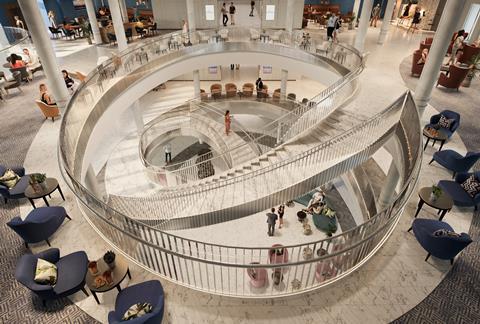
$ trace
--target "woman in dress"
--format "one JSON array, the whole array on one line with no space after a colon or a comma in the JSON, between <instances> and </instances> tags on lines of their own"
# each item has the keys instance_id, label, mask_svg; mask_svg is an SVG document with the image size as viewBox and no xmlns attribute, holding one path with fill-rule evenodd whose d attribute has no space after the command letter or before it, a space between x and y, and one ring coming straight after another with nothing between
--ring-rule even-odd
<instances>
[{"instance_id":1,"label":"woman in dress","mask_svg":"<svg viewBox=\"0 0 480 324\"><path fill-rule=\"evenodd\" d=\"M56 103L48 93L47 86L44 84L40 84L39 88L40 92L40 100L47 105L56 105Z\"/></svg>"},{"instance_id":2,"label":"woman in dress","mask_svg":"<svg viewBox=\"0 0 480 324\"><path fill-rule=\"evenodd\" d=\"M455 63L457 51L461 49L463 49L463 43L465 38L464 36L465 32L462 28L462 30L458 31L453 43L451 53L451 55L447 64L448 65Z\"/></svg>"},{"instance_id":3,"label":"woman in dress","mask_svg":"<svg viewBox=\"0 0 480 324\"><path fill-rule=\"evenodd\" d=\"M231 118L229 110L227 110L225 114L224 123L225 121L225 132L227 136L229 135L231 124Z\"/></svg>"},{"instance_id":4,"label":"woman in dress","mask_svg":"<svg viewBox=\"0 0 480 324\"><path fill-rule=\"evenodd\" d=\"M283 224L283 218L285 210L285 206L286 205L282 204L278 207L279 224L279 229L282 228Z\"/></svg>"}]
</instances>

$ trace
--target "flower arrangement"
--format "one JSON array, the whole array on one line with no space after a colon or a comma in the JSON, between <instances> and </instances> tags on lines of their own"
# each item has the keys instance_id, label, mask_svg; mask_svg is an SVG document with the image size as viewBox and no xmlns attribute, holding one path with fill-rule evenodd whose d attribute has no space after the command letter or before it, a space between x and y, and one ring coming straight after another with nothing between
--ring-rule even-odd
<instances>
[{"instance_id":1,"label":"flower arrangement","mask_svg":"<svg viewBox=\"0 0 480 324\"><path fill-rule=\"evenodd\" d=\"M434 200L438 199L441 196L442 192L443 192L441 188L435 185L432 185L432 193L431 193L433 200Z\"/></svg>"},{"instance_id":2,"label":"flower arrangement","mask_svg":"<svg viewBox=\"0 0 480 324\"><path fill-rule=\"evenodd\" d=\"M29 176L29 183L32 184L38 184L43 183L46 179L46 174L34 173Z\"/></svg>"},{"instance_id":3,"label":"flower arrangement","mask_svg":"<svg viewBox=\"0 0 480 324\"><path fill-rule=\"evenodd\" d=\"M336 214L336 212L332 209L329 207L325 206L323 209L323 214L328 217L330 218L334 218Z\"/></svg>"}]
</instances>

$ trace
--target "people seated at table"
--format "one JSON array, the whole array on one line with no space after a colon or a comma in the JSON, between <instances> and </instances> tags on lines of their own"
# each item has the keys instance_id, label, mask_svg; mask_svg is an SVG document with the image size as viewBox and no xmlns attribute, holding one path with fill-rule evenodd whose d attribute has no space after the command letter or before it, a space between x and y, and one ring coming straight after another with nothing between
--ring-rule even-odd
<instances>
[{"instance_id":1,"label":"people seated at table","mask_svg":"<svg viewBox=\"0 0 480 324\"><path fill-rule=\"evenodd\" d=\"M23 52L25 55L26 60L25 58L26 65L29 71L33 70L41 66L40 62L37 55L32 51L24 47Z\"/></svg>"},{"instance_id":2,"label":"people seated at table","mask_svg":"<svg viewBox=\"0 0 480 324\"><path fill-rule=\"evenodd\" d=\"M54 99L49 95L48 90L46 84L40 84L39 88L40 92L40 101L48 105L56 105L56 103Z\"/></svg>"},{"instance_id":3,"label":"people seated at table","mask_svg":"<svg viewBox=\"0 0 480 324\"><path fill-rule=\"evenodd\" d=\"M428 48L424 48L422 51L421 57L420 58L417 63L419 65L424 65L426 62L426 60L428 56L429 50Z\"/></svg>"},{"instance_id":4,"label":"people seated at table","mask_svg":"<svg viewBox=\"0 0 480 324\"><path fill-rule=\"evenodd\" d=\"M69 76L69 74L67 70L62 70L62 74L66 85L69 91L72 92L74 91L74 84L75 84L73 79Z\"/></svg>"},{"instance_id":5,"label":"people seated at table","mask_svg":"<svg viewBox=\"0 0 480 324\"><path fill-rule=\"evenodd\" d=\"M7 60L9 61L11 69L12 68L17 68L24 67L25 65L25 63L22 59L22 57L14 53L12 53Z\"/></svg>"}]
</instances>

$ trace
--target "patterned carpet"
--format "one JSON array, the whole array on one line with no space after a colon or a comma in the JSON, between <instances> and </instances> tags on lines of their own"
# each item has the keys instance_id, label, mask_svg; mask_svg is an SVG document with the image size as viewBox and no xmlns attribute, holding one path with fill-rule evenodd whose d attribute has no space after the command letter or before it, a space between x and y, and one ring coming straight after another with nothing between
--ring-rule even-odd
<instances>
[{"instance_id":1,"label":"patterned carpet","mask_svg":"<svg viewBox=\"0 0 480 324\"><path fill-rule=\"evenodd\" d=\"M0 256L0 269L0 289L1 293L0 304L0 323L98 323L66 298L60 300L47 302L47 308L43 307L40 299L15 280L14 275L16 263L20 256L29 252L25 247L22 241L6 224L10 219L19 214L19 207L18 202L10 201L5 206L2 199L0 211ZM43 123L44 119L33 101L37 94L39 84L45 81L43 77L37 77L31 84L23 86L23 94L16 89L11 90L6 102L0 104L0 111L2 115L2 127L0 133L0 164L9 166L22 165L29 147L32 141ZM26 200L19 203L28 203Z\"/></svg>"},{"instance_id":2,"label":"patterned carpet","mask_svg":"<svg viewBox=\"0 0 480 324\"><path fill-rule=\"evenodd\" d=\"M474 242L468 246L456 260L453 266L442 282L433 290L431 294L415 307L392 323L398 324L403 323L427 324L452 323L480 323L480 241L480 210L474 213L472 222L469 232ZM471 103L480 103L480 81L478 77L470 89L461 88L460 93L452 93L440 88L434 90L431 104L439 110L451 108L461 114L461 123L458 131L468 150L480 151L480 129L478 125L478 110ZM407 57L400 66L400 72L405 82L410 89L414 90L418 79L410 77L410 67L411 57Z\"/></svg>"}]
</instances>

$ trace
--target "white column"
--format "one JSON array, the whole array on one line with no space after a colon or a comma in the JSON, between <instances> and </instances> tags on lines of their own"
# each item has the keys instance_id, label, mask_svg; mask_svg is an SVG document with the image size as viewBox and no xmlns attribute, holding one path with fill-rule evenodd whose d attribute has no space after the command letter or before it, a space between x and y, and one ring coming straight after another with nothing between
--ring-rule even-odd
<instances>
[{"instance_id":1,"label":"white column","mask_svg":"<svg viewBox=\"0 0 480 324\"><path fill-rule=\"evenodd\" d=\"M108 0L114 28L117 41L118 45L118 50L121 51L125 50L127 47L127 39L125 33L120 7L119 1L124 1L122 0Z\"/></svg>"},{"instance_id":2,"label":"white column","mask_svg":"<svg viewBox=\"0 0 480 324\"><path fill-rule=\"evenodd\" d=\"M462 12L466 0L448 0L446 4L436 32L424 67L419 81L415 91L415 99L420 115L422 115L431 98L432 91L437 81L442 64L453 34L455 32L458 18L457 13Z\"/></svg>"},{"instance_id":3,"label":"white column","mask_svg":"<svg viewBox=\"0 0 480 324\"><path fill-rule=\"evenodd\" d=\"M197 97L201 96L200 95L200 77L199 70L194 70L193 73L194 92L194 96Z\"/></svg>"},{"instance_id":4,"label":"white column","mask_svg":"<svg viewBox=\"0 0 480 324\"><path fill-rule=\"evenodd\" d=\"M361 0L355 0L354 5L352 11L355 15L356 16L355 21L358 17L360 6Z\"/></svg>"},{"instance_id":5,"label":"white column","mask_svg":"<svg viewBox=\"0 0 480 324\"><path fill-rule=\"evenodd\" d=\"M399 179L399 174L394 162L392 161L389 168L386 178L385 182L383 185L381 193L380 193L377 206L378 210L381 210L389 205L393 199L395 195L395 190L397 186Z\"/></svg>"},{"instance_id":6,"label":"white column","mask_svg":"<svg viewBox=\"0 0 480 324\"><path fill-rule=\"evenodd\" d=\"M134 119L137 130L137 134L140 136L143 132L144 128L144 123L142 110L139 101L137 99L131 107L132 114Z\"/></svg>"},{"instance_id":7,"label":"white column","mask_svg":"<svg viewBox=\"0 0 480 324\"><path fill-rule=\"evenodd\" d=\"M480 17L479 17L473 30L472 31L471 35L469 35L469 39L470 43L471 43L477 40L480 36Z\"/></svg>"},{"instance_id":8,"label":"white column","mask_svg":"<svg viewBox=\"0 0 480 324\"><path fill-rule=\"evenodd\" d=\"M186 0L187 12L187 20L190 33L196 30L195 11L195 7L194 0Z\"/></svg>"},{"instance_id":9,"label":"white column","mask_svg":"<svg viewBox=\"0 0 480 324\"><path fill-rule=\"evenodd\" d=\"M120 9L121 11L122 19L124 23L128 23L129 21L128 17L128 13L126 4L126 0L119 0Z\"/></svg>"},{"instance_id":10,"label":"white column","mask_svg":"<svg viewBox=\"0 0 480 324\"><path fill-rule=\"evenodd\" d=\"M286 96L286 92L288 76L288 71L283 69L281 71L281 95L282 97Z\"/></svg>"},{"instance_id":11,"label":"white column","mask_svg":"<svg viewBox=\"0 0 480 324\"><path fill-rule=\"evenodd\" d=\"M86 0L85 3L89 20L91 27L93 35L94 42L98 45L103 43L102 41L100 32L98 24L96 17L95 6L94 8L93 0Z\"/></svg>"},{"instance_id":12,"label":"white column","mask_svg":"<svg viewBox=\"0 0 480 324\"><path fill-rule=\"evenodd\" d=\"M287 0L286 9L286 25L285 27L286 31L291 32L292 32L293 28L294 20L294 13L295 7L294 9L295 0Z\"/></svg>"},{"instance_id":13,"label":"white column","mask_svg":"<svg viewBox=\"0 0 480 324\"><path fill-rule=\"evenodd\" d=\"M56 101L58 106L63 107L66 103L69 97L69 94L53 49L51 41L47 30L48 30L43 21L37 1L27 0L19 0L18 2L26 22L36 50L42 63L43 69L47 78L49 87Z\"/></svg>"},{"instance_id":14,"label":"white column","mask_svg":"<svg viewBox=\"0 0 480 324\"><path fill-rule=\"evenodd\" d=\"M388 31L390 27L391 18L396 0L387 0L387 5L385 11L383 20L379 36L377 43L381 45L382 44L383 44L388 33Z\"/></svg>"},{"instance_id":15,"label":"white column","mask_svg":"<svg viewBox=\"0 0 480 324\"><path fill-rule=\"evenodd\" d=\"M355 42L355 48L361 52L365 51L364 50L364 47L366 35L368 30L369 22L373 5L373 0L364 0L360 19L359 26L356 33Z\"/></svg>"}]
</instances>

